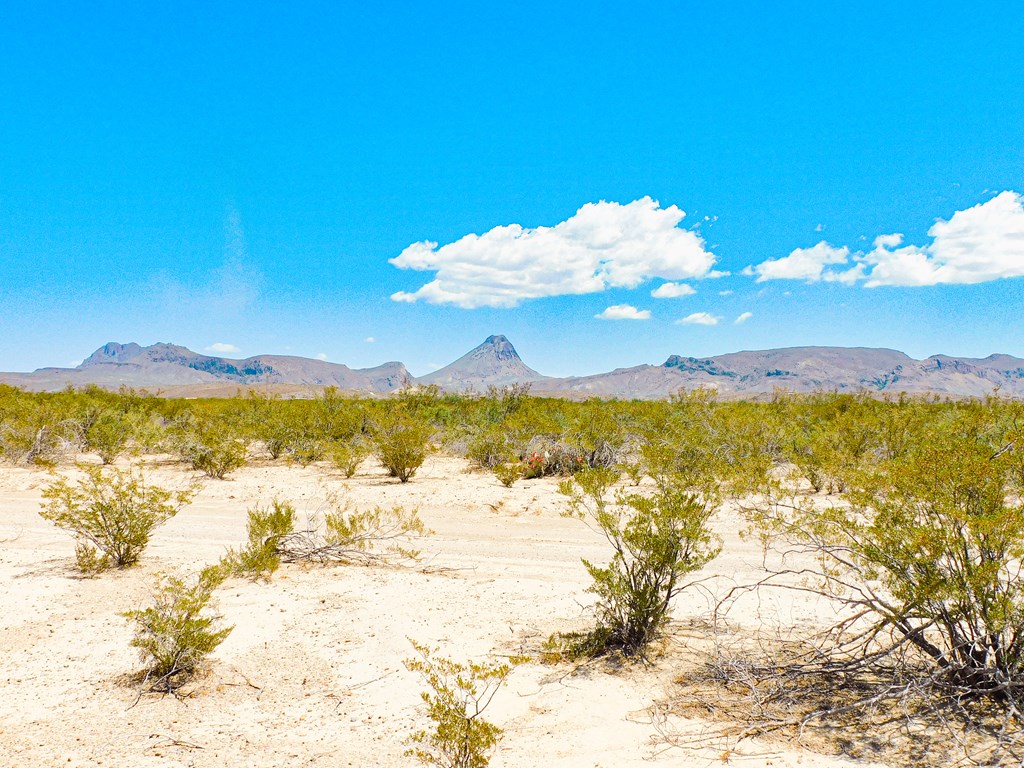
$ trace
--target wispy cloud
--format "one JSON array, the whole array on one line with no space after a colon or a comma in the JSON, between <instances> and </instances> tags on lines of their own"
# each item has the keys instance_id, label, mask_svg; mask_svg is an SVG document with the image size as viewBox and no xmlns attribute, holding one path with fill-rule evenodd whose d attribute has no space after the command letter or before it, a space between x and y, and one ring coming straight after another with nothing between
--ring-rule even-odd
<instances>
[{"instance_id":1,"label":"wispy cloud","mask_svg":"<svg viewBox=\"0 0 1024 768\"><path fill-rule=\"evenodd\" d=\"M769 260L745 268L744 274L757 276L757 282L779 279L797 279L809 282L826 281L851 283L862 282L867 287L892 286L926 286L942 284L972 284L1024 276L1024 197L1013 191L1003 191L988 201L954 213L948 221L940 219L928 230L929 242L921 246L903 244L904 238L900 233L884 234L875 238L872 251L852 253L848 247L835 247L824 241L809 249L796 249L789 256Z\"/></svg>"},{"instance_id":2,"label":"wispy cloud","mask_svg":"<svg viewBox=\"0 0 1024 768\"><path fill-rule=\"evenodd\" d=\"M635 307L627 304L609 306L604 311L594 316L598 319L613 320L645 320L650 319L651 315L650 310L639 310Z\"/></svg>"},{"instance_id":3,"label":"wispy cloud","mask_svg":"<svg viewBox=\"0 0 1024 768\"><path fill-rule=\"evenodd\" d=\"M314 357L318 360L322 361L326 361L328 360L328 356L325 352L320 352Z\"/></svg>"},{"instance_id":4,"label":"wispy cloud","mask_svg":"<svg viewBox=\"0 0 1024 768\"><path fill-rule=\"evenodd\" d=\"M706 312L696 312L676 321L677 325L687 324L688 325L697 325L712 326L716 325L720 322L721 318Z\"/></svg>"},{"instance_id":5,"label":"wispy cloud","mask_svg":"<svg viewBox=\"0 0 1024 768\"><path fill-rule=\"evenodd\" d=\"M369 336L364 339L365 343L375 343L376 339L372 336Z\"/></svg>"},{"instance_id":6,"label":"wispy cloud","mask_svg":"<svg viewBox=\"0 0 1024 768\"><path fill-rule=\"evenodd\" d=\"M224 223L224 240L223 259L220 265L204 273L193 274L184 279L165 273L155 276L156 287L169 311L183 313L204 318L235 318L250 310L258 300L263 282L263 274L249 261L244 230L239 212L233 207L226 212Z\"/></svg>"},{"instance_id":7,"label":"wispy cloud","mask_svg":"<svg viewBox=\"0 0 1024 768\"><path fill-rule=\"evenodd\" d=\"M495 227L482 235L470 234L439 248L436 242L425 241L412 244L388 262L401 269L436 272L434 279L413 292L398 291L390 296L394 301L449 304L468 309L483 307L513 307L530 298L596 293L611 288L635 288L648 279L685 280L711 276L716 257L707 250L699 233L678 227L686 214L676 206L662 207L648 196L625 205L613 202L587 203L568 219L551 227L525 228L517 224Z\"/></svg>"},{"instance_id":8,"label":"wispy cloud","mask_svg":"<svg viewBox=\"0 0 1024 768\"><path fill-rule=\"evenodd\" d=\"M734 321L734 325L739 325L744 323L753 317L753 313L748 311L739 315Z\"/></svg>"}]
</instances>

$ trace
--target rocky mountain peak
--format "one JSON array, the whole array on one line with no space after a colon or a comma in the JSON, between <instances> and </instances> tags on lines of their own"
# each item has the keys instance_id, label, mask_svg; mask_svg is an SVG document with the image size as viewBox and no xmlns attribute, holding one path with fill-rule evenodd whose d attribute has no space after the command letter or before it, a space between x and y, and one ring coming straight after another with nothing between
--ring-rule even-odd
<instances>
[{"instance_id":1,"label":"rocky mountain peak","mask_svg":"<svg viewBox=\"0 0 1024 768\"><path fill-rule=\"evenodd\" d=\"M421 383L436 384L444 388L458 390L465 390L493 385L497 386L545 379L542 375L525 365L512 344L504 335L491 335L481 344L457 360L441 369L420 378Z\"/></svg>"},{"instance_id":2,"label":"rocky mountain peak","mask_svg":"<svg viewBox=\"0 0 1024 768\"><path fill-rule=\"evenodd\" d=\"M99 348L80 364L81 369L92 365L118 363L125 363L136 357L143 352L143 348L136 343L122 344L115 342L108 342Z\"/></svg>"},{"instance_id":3,"label":"rocky mountain peak","mask_svg":"<svg viewBox=\"0 0 1024 768\"><path fill-rule=\"evenodd\" d=\"M521 359L514 347L505 335L491 335L478 347L472 352L478 352L483 355L490 353L499 360L521 360Z\"/></svg>"}]
</instances>

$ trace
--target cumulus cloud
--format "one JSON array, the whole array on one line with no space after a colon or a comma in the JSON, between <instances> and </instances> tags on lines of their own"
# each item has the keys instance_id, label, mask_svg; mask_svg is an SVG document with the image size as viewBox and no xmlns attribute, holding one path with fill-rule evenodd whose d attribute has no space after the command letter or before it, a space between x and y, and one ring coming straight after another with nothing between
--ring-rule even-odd
<instances>
[{"instance_id":1,"label":"cumulus cloud","mask_svg":"<svg viewBox=\"0 0 1024 768\"><path fill-rule=\"evenodd\" d=\"M604 311L594 316L598 319L615 320L645 320L650 319L651 315L650 310L638 310L637 308L627 304L609 306Z\"/></svg>"},{"instance_id":2,"label":"cumulus cloud","mask_svg":"<svg viewBox=\"0 0 1024 768\"><path fill-rule=\"evenodd\" d=\"M753 317L753 313L748 311L739 315L734 321L734 325L739 325L744 323L748 320Z\"/></svg>"},{"instance_id":3,"label":"cumulus cloud","mask_svg":"<svg viewBox=\"0 0 1024 768\"><path fill-rule=\"evenodd\" d=\"M893 286L926 286L942 284L971 284L1024 276L1024 197L1013 191L1003 191L988 201L954 213L948 221L940 219L928 230L929 242L924 245L904 245L904 236L898 233L880 235L873 240L873 250L851 254L847 247L836 248L823 241L810 249L796 249L788 256L745 268L744 274L757 276L758 282L774 279L802 279L812 283L821 280L851 283L863 281L866 287Z\"/></svg>"},{"instance_id":4,"label":"cumulus cloud","mask_svg":"<svg viewBox=\"0 0 1024 768\"><path fill-rule=\"evenodd\" d=\"M204 348L205 352L225 354L236 353L240 353L241 350L233 344L221 342L216 342Z\"/></svg>"},{"instance_id":5,"label":"cumulus cloud","mask_svg":"<svg viewBox=\"0 0 1024 768\"><path fill-rule=\"evenodd\" d=\"M328 360L328 356L325 352L320 352L315 356L317 360L323 361L327 361Z\"/></svg>"},{"instance_id":6,"label":"cumulus cloud","mask_svg":"<svg viewBox=\"0 0 1024 768\"><path fill-rule=\"evenodd\" d=\"M657 298L677 298L695 294L696 290L690 285L686 283L680 283L666 282L651 292L651 296Z\"/></svg>"},{"instance_id":7,"label":"cumulus cloud","mask_svg":"<svg viewBox=\"0 0 1024 768\"><path fill-rule=\"evenodd\" d=\"M410 245L389 263L401 269L435 272L434 279L413 292L400 291L390 296L394 301L449 304L468 309L483 307L513 307L530 298L596 293L611 288L635 288L647 280L657 277L671 281L710 277L715 260L698 233L678 227L686 214L675 205L663 208L648 196L625 205L613 202L587 203L568 219L551 227L525 228L517 224L496 227L481 235L469 234L440 248L436 242L424 241Z\"/></svg>"},{"instance_id":8,"label":"cumulus cloud","mask_svg":"<svg viewBox=\"0 0 1024 768\"><path fill-rule=\"evenodd\" d=\"M802 279L812 283L822 279L825 267L829 265L847 264L850 253L848 247L834 248L824 241L810 248L797 248L788 256L776 259L769 259L757 265L746 268L743 273L750 276L757 275L757 282L780 279Z\"/></svg>"},{"instance_id":9,"label":"cumulus cloud","mask_svg":"<svg viewBox=\"0 0 1024 768\"><path fill-rule=\"evenodd\" d=\"M721 318L706 312L697 312L691 314L686 317L676 321L676 324L690 324L712 326L718 324Z\"/></svg>"}]
</instances>

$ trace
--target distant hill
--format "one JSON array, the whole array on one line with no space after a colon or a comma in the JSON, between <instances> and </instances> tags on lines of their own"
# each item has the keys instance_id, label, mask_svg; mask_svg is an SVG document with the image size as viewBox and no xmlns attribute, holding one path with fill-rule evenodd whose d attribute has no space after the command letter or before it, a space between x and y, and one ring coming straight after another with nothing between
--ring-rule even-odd
<instances>
[{"instance_id":1,"label":"distant hill","mask_svg":"<svg viewBox=\"0 0 1024 768\"><path fill-rule=\"evenodd\" d=\"M450 391L482 390L489 386L499 386L520 383L533 383L543 381L547 378L525 365L513 346L504 335L492 335L481 344L449 365L417 379L418 383L437 386Z\"/></svg>"},{"instance_id":2,"label":"distant hill","mask_svg":"<svg viewBox=\"0 0 1024 768\"><path fill-rule=\"evenodd\" d=\"M294 356L260 355L239 360L198 354L182 346L160 343L145 347L134 343L122 344L112 342L100 347L76 368L46 368L25 374L0 374L0 382L35 390L58 390L69 384L76 386L95 385L107 388L117 388L123 385L138 388L156 388L210 385L302 385L315 387L334 386L349 391L383 393L394 391L412 382L412 378L402 363L391 362L369 369L352 369L344 365Z\"/></svg>"},{"instance_id":3,"label":"distant hill","mask_svg":"<svg viewBox=\"0 0 1024 768\"><path fill-rule=\"evenodd\" d=\"M662 366L643 365L585 377L551 380L540 386L554 393L569 392L579 395L654 398L665 397L681 389L712 388L725 397L757 397L781 390L804 393L820 391L926 394L930 393L959 397L988 395L998 387L1004 395L1024 398L1024 360L1005 355L993 355L982 360L937 355L918 361L898 351L886 349L826 347L798 347L760 351L746 351L705 358L671 355Z\"/></svg>"},{"instance_id":4,"label":"distant hill","mask_svg":"<svg viewBox=\"0 0 1024 768\"><path fill-rule=\"evenodd\" d=\"M353 369L343 365L294 356L260 355L239 360L198 354L184 347L164 343L149 345L107 343L76 368L44 368L31 373L0 374L0 382L31 390L56 391L70 384L79 388L90 384L115 389L123 385L179 396L227 396L240 389L267 388L289 396L306 396L324 386L334 386L351 393L385 394L409 385L435 385L447 391L485 391L487 387L529 382L534 393L565 397L663 398L678 391L710 387L726 398L759 398L780 390L799 392L823 391L928 394L956 397L981 397L998 389L1002 394L1024 399L1024 360L1006 355L992 355L981 360L938 355L918 361L896 350L867 348L805 347L739 352L704 358L672 355L661 365L642 365L584 377L555 378L542 375L525 364L507 337L494 334L458 360L426 376L413 378L402 363L390 362L373 368Z\"/></svg>"}]
</instances>

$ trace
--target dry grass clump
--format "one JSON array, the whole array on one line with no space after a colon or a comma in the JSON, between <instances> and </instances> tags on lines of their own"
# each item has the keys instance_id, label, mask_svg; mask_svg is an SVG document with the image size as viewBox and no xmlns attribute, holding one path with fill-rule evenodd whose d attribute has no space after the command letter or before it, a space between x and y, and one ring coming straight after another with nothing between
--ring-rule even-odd
<instances>
[{"instance_id":1,"label":"dry grass clump","mask_svg":"<svg viewBox=\"0 0 1024 768\"><path fill-rule=\"evenodd\" d=\"M725 748L723 756L740 751L751 738L794 742L820 753L898 766L1020 766L1024 752L1019 713L1004 713L981 698L959 699L946 695L943 687L929 677L930 670L882 655L877 664L864 664L862 659L842 659L830 654L826 638L792 639L728 635L709 627L706 632L707 649L676 677L676 692L661 706L660 729L666 744L686 749L706 748L709 738L707 731L696 737L672 731L666 724L665 714L722 724L717 734Z\"/></svg>"}]
</instances>

